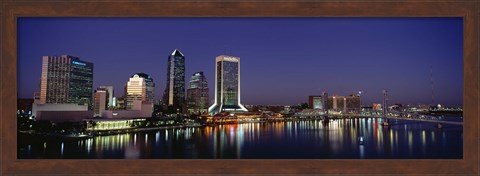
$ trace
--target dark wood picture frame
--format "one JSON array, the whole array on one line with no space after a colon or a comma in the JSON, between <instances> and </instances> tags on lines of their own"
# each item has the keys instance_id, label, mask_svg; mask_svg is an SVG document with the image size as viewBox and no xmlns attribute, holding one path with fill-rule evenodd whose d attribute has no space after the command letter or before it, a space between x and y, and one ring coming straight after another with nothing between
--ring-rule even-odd
<instances>
[{"instance_id":1,"label":"dark wood picture frame","mask_svg":"<svg viewBox=\"0 0 480 176\"><path fill-rule=\"evenodd\" d=\"M283 1L279 2L251 1L246 2L234 1L221 2L213 1L172 1L168 2L158 1L109 1L105 2L89 1L16 1L7 0L0 2L1 28L0 90L1 138L1 175L42 174L46 175L65 174L107 174L129 174L133 175L144 174L424 174L479 175L479 169L479 83L479 24L480 2L476 0L456 1L452 0L434 1L429 0L394 2L387 1L357 2L353 1L337 2ZM463 17L464 23L464 89L464 136L463 159L444 160L440 159L409 159L395 160L377 159L373 160L311 159L280 160L264 159L153 159L131 160L126 159L84 160L59 159L55 160L43 159L39 160L33 159L23 160L17 158L16 114L17 84L17 18L22 17L306 17L304 16L319 17Z\"/></svg>"}]
</instances>

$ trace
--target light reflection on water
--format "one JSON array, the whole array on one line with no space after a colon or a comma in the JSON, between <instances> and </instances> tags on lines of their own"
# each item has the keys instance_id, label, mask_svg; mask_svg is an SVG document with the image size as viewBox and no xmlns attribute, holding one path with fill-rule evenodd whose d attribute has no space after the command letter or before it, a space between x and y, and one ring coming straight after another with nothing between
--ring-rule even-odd
<instances>
[{"instance_id":1,"label":"light reflection on water","mask_svg":"<svg viewBox=\"0 0 480 176\"><path fill-rule=\"evenodd\" d=\"M167 129L162 129L154 131L120 134L108 136L99 136L88 139L76 141L50 141L35 143L21 142L19 146L19 158L127 158L131 159L146 158L178 158L182 159L197 158L275 158L282 159L295 158L302 159L313 158L342 159L371 158L462 158L463 130L462 126L444 125L444 129L436 129L435 124L427 123L396 121L389 127L380 126L382 119L346 119L342 120L332 120L327 124L320 120L237 124L189 128ZM364 141L363 146L358 142L361 136Z\"/></svg>"}]
</instances>

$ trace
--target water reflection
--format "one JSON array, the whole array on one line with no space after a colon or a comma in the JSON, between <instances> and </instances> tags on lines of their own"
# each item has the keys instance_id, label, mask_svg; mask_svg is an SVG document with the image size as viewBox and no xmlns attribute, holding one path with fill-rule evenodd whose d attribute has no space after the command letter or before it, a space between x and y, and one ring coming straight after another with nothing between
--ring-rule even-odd
<instances>
[{"instance_id":1,"label":"water reflection","mask_svg":"<svg viewBox=\"0 0 480 176\"><path fill-rule=\"evenodd\" d=\"M60 148L61 156L63 156L64 148L64 143L62 141L61 146L61 150Z\"/></svg>"},{"instance_id":2,"label":"water reflection","mask_svg":"<svg viewBox=\"0 0 480 176\"><path fill-rule=\"evenodd\" d=\"M76 141L43 141L36 143L29 143L20 141L18 157L23 158L126 158L130 159L147 158L177 158L181 159L190 158L257 158L286 159L293 158L304 159L313 158L344 159L369 158L462 158L463 148L462 127L445 125L444 129L440 130L428 123L394 121L390 127L380 127L381 119L367 118L357 118L355 119L331 120L327 123L320 120L280 122L270 123L255 123L237 124L189 128L163 129L152 131L120 134L108 136L99 136L88 139ZM358 143L360 137L364 138L362 144Z\"/></svg>"},{"instance_id":3,"label":"water reflection","mask_svg":"<svg viewBox=\"0 0 480 176\"><path fill-rule=\"evenodd\" d=\"M360 159L364 159L365 157L365 151L363 150L365 150L363 145L361 145L359 146L360 154Z\"/></svg>"}]
</instances>

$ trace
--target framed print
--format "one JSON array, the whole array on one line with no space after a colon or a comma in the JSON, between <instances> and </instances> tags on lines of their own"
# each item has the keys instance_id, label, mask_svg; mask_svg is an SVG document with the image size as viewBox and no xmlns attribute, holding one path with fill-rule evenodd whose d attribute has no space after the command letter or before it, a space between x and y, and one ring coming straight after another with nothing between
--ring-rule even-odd
<instances>
[{"instance_id":1,"label":"framed print","mask_svg":"<svg viewBox=\"0 0 480 176\"><path fill-rule=\"evenodd\" d=\"M26 2L2 2L2 45L1 76L2 174L264 174L433 174L478 175L478 85L479 80L478 35L478 2L416 2L320 2L286 1L212 2L208 1L72 2Z\"/></svg>"}]
</instances>

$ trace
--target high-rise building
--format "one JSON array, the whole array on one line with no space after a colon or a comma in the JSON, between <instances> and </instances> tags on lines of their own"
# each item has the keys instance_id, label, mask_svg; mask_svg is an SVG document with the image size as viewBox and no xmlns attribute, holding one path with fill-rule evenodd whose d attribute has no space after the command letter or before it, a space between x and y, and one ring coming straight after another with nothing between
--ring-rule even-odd
<instances>
[{"instance_id":1,"label":"high-rise building","mask_svg":"<svg viewBox=\"0 0 480 176\"><path fill-rule=\"evenodd\" d=\"M209 103L208 84L206 78L203 73L204 72L198 72L193 74L189 82L189 85L187 91L187 102L188 112L191 114L202 114L207 113Z\"/></svg>"},{"instance_id":2,"label":"high-rise building","mask_svg":"<svg viewBox=\"0 0 480 176\"><path fill-rule=\"evenodd\" d=\"M215 94L214 105L210 106L208 110L209 114L215 114L221 112L227 111L232 112L247 112L247 110L240 102L240 58L238 57L224 55L216 56L215 77Z\"/></svg>"},{"instance_id":3,"label":"high-rise building","mask_svg":"<svg viewBox=\"0 0 480 176\"><path fill-rule=\"evenodd\" d=\"M108 90L107 90L103 88L97 88L99 89L95 90L94 97L94 103L93 108L94 112L94 116L102 116L102 112L106 110L107 108L108 102L108 98L109 94Z\"/></svg>"},{"instance_id":4,"label":"high-rise building","mask_svg":"<svg viewBox=\"0 0 480 176\"><path fill-rule=\"evenodd\" d=\"M154 89L155 85L152 78L148 75L144 73L136 73L131 77L127 83L125 91L125 98L126 96L125 103L126 109L132 109L134 100L138 100L148 102L153 104L154 100Z\"/></svg>"},{"instance_id":5,"label":"high-rise building","mask_svg":"<svg viewBox=\"0 0 480 176\"><path fill-rule=\"evenodd\" d=\"M114 99L114 91L113 86L99 86L99 90L100 89L107 91L108 96L107 103L107 108L114 108L116 105Z\"/></svg>"},{"instance_id":6,"label":"high-rise building","mask_svg":"<svg viewBox=\"0 0 480 176\"><path fill-rule=\"evenodd\" d=\"M185 108L184 104L185 102L185 56L176 48L168 58L167 76L166 85L162 100L164 105L164 109L166 109L168 113L177 113L184 112Z\"/></svg>"},{"instance_id":7,"label":"high-rise building","mask_svg":"<svg viewBox=\"0 0 480 176\"><path fill-rule=\"evenodd\" d=\"M59 56L43 56L40 95L40 103L45 104L45 103L62 104L69 104L88 105L89 109L92 109L93 71L93 63L82 61L77 57L66 55Z\"/></svg>"}]
</instances>

